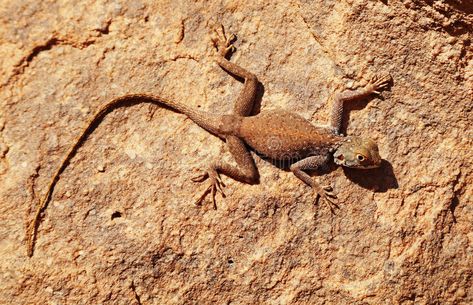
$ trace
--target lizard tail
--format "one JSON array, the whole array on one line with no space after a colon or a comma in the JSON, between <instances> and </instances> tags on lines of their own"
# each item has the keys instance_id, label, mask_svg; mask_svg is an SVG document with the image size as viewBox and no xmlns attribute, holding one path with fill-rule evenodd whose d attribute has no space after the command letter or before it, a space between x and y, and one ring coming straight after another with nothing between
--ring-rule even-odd
<instances>
[{"instance_id":1,"label":"lizard tail","mask_svg":"<svg viewBox=\"0 0 473 305\"><path fill-rule=\"evenodd\" d=\"M27 229L27 254L30 258L33 254L38 228L42 212L46 209L52 194L52 192L58 180L61 173L63 172L78 149L90 133L94 130L105 115L120 106L136 104L144 102L158 104L162 106L168 107L184 114L198 125L210 132L217 135L219 134L219 115L209 113L195 109L184 104L154 95L142 94L131 94L116 98L103 105L86 125L79 137L75 141L64 157L58 168L52 177L46 192L39 203L33 218Z\"/></svg>"}]
</instances>

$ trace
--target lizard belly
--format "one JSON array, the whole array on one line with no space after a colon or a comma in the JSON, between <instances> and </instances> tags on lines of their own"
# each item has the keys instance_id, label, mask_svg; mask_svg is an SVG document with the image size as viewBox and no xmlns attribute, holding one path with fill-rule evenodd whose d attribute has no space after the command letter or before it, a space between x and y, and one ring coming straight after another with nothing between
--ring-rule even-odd
<instances>
[{"instance_id":1,"label":"lizard belly","mask_svg":"<svg viewBox=\"0 0 473 305\"><path fill-rule=\"evenodd\" d=\"M293 113L282 111L270 111L255 116L242 118L238 132L238 136L246 142L253 149L265 157L276 160L295 160L304 158L313 155L319 155L328 154L331 148L335 147L339 141L338 137L324 128L320 128L313 125L302 117Z\"/></svg>"}]
</instances>

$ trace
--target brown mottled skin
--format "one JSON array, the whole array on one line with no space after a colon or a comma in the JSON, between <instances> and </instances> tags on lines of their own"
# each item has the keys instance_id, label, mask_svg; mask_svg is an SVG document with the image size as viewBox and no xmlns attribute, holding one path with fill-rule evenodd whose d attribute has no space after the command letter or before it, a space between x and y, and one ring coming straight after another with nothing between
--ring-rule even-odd
<instances>
[{"instance_id":1,"label":"brown mottled skin","mask_svg":"<svg viewBox=\"0 0 473 305\"><path fill-rule=\"evenodd\" d=\"M31 222L27 232L27 256L32 256L41 214L46 209L56 183L81 144L94 129L106 114L124 103L148 102L164 105L184 114L201 127L226 141L228 147L237 165L232 165L219 160L211 163L206 172L191 179L195 182L201 182L210 179L209 185L195 204L200 204L210 192L215 207L215 196L218 191L223 194L220 173L236 180L252 184L258 182L259 174L247 145L264 157L275 160L291 161L290 169L296 176L312 188L315 193L327 201L332 209L332 204L336 206L336 198L330 186L322 187L304 171L315 170L330 162L332 154L336 164L356 168L372 168L380 166L381 160L376 143L371 140L354 137L343 137L340 133L344 103L365 97L386 87L390 80L388 76L379 79L375 79L362 90L341 92L335 99L330 127L317 127L297 114L281 110L265 112L251 116L257 92L258 81L255 75L226 59L227 53L233 49L232 41L235 37L226 38L223 26L219 31L215 30L214 45L218 51L216 62L226 71L244 79L244 86L235 103L232 114L221 115L202 111L188 106L184 103L174 101L152 94L131 94L119 97L104 104L87 124L65 156L52 178Z\"/></svg>"}]
</instances>

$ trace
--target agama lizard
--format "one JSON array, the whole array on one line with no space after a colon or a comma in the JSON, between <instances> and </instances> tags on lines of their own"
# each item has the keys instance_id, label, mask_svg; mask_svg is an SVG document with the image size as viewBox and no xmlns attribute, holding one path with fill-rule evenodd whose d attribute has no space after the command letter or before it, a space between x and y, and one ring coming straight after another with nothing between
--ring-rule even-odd
<instances>
[{"instance_id":1,"label":"agama lizard","mask_svg":"<svg viewBox=\"0 0 473 305\"><path fill-rule=\"evenodd\" d=\"M337 198L330 186L322 186L304 171L318 169L333 159L336 164L348 167L365 169L380 167L381 160L376 143L372 140L356 137L344 137L340 133L344 103L364 98L385 88L391 80L389 76L373 79L364 89L355 91L345 91L336 96L332 112L330 127L317 127L297 114L281 110L264 112L251 116L257 93L258 80L255 75L227 59L227 55L235 50L233 44L235 36L227 38L223 26L220 31L216 31L212 40L217 52L216 61L218 65L229 73L244 79L244 86L236 101L231 114L217 114L206 112L190 107L185 104L150 94L130 94L116 98L103 105L86 126L67 153L51 180L46 192L42 198L27 233L27 255L32 256L41 213L45 210L59 177L81 144L104 116L119 105L131 100L139 100L151 102L166 106L184 114L205 130L223 139L235 161L237 166L221 161L212 162L206 172L191 179L195 182L211 181L196 203L200 204L210 192L215 207L215 196L219 191L223 195L220 173L239 181L251 184L258 182L259 174L253 158L249 151L248 146L261 155L272 160L286 160L294 161L290 167L295 176L311 187L315 193L331 205L336 203Z\"/></svg>"}]
</instances>

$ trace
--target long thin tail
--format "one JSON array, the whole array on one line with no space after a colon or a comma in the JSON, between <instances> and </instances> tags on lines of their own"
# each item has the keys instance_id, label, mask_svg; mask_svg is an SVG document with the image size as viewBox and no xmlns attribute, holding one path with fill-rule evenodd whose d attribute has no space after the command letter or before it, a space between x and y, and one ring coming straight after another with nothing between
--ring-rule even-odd
<instances>
[{"instance_id":1,"label":"long thin tail","mask_svg":"<svg viewBox=\"0 0 473 305\"><path fill-rule=\"evenodd\" d=\"M76 140L63 159L59 167L53 175L46 192L40 202L33 219L27 229L27 256L32 257L37 235L37 231L42 213L46 208L51 198L52 192L58 180L61 173L63 172L78 149L87 137L96 127L106 114L121 106L137 104L143 102L154 103L168 107L184 114L201 127L214 134L218 135L218 115L207 113L187 106L187 105L154 95L142 94L131 94L116 98L103 105L99 110L86 125L82 132Z\"/></svg>"}]
</instances>

